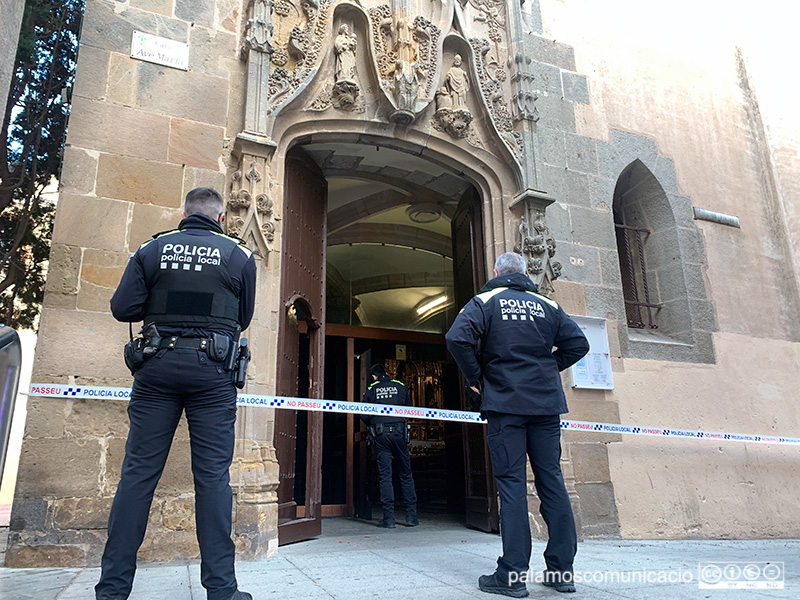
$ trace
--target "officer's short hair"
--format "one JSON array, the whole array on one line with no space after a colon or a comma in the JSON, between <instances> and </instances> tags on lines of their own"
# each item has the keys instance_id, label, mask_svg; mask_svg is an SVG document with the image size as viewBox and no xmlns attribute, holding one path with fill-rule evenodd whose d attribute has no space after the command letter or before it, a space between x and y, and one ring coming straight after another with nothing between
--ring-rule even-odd
<instances>
[{"instance_id":1,"label":"officer's short hair","mask_svg":"<svg viewBox=\"0 0 800 600\"><path fill-rule=\"evenodd\" d=\"M382 375L387 375L385 368L383 364L378 363L373 365L370 369L370 374L378 377Z\"/></svg>"},{"instance_id":2,"label":"officer's short hair","mask_svg":"<svg viewBox=\"0 0 800 600\"><path fill-rule=\"evenodd\" d=\"M184 212L188 215L201 213L215 220L224 211L224 203L220 194L215 189L204 187L200 187L194 189L187 193L184 204Z\"/></svg>"},{"instance_id":3,"label":"officer's short hair","mask_svg":"<svg viewBox=\"0 0 800 600\"><path fill-rule=\"evenodd\" d=\"M514 252L507 252L500 255L497 259L494 266L498 276L513 273L526 273L526 264L525 260L521 255Z\"/></svg>"}]
</instances>

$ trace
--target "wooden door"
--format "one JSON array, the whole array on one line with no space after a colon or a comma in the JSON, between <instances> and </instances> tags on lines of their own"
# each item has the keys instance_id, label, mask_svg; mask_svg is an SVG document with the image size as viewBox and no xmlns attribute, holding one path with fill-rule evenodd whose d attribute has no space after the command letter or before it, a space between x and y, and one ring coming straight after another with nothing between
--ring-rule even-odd
<instances>
[{"instance_id":1,"label":"wooden door","mask_svg":"<svg viewBox=\"0 0 800 600\"><path fill-rule=\"evenodd\" d=\"M372 520L372 501L370 494L372 475L371 453L367 444L367 427L359 417L356 423L357 430L354 435L354 450L355 464L351 467L355 470L354 483L354 508L353 517L361 519ZM351 401L361 401L369 383L369 370L371 366L372 354L371 350L367 350L359 355L358 370L358 385L356 389L357 397Z\"/></svg>"},{"instance_id":2,"label":"wooden door","mask_svg":"<svg viewBox=\"0 0 800 600\"><path fill-rule=\"evenodd\" d=\"M305 153L298 149L289 153L286 160L281 267L281 296L284 300L279 323L277 377L277 394L294 397L322 398L325 330L326 206L327 184L321 172ZM307 539L321 533L321 487L322 413L276 409L274 443L279 464L278 511L280 545Z\"/></svg>"},{"instance_id":3,"label":"wooden door","mask_svg":"<svg viewBox=\"0 0 800 600\"><path fill-rule=\"evenodd\" d=\"M454 283L456 304L459 309L470 300L485 282L483 230L480 200L476 190L468 190L460 202L452 223ZM499 516L496 486L492 475L487 440L486 425L462 424L464 448L466 521L468 526L489 532L499 530ZM463 410L474 410L466 398L461 376L461 404Z\"/></svg>"}]
</instances>

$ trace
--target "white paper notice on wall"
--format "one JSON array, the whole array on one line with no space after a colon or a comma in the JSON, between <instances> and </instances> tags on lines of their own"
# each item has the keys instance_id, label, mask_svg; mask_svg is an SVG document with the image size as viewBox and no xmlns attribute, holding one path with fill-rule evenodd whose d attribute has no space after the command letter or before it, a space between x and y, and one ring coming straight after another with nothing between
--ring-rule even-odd
<instances>
[{"instance_id":1,"label":"white paper notice on wall","mask_svg":"<svg viewBox=\"0 0 800 600\"><path fill-rule=\"evenodd\" d=\"M188 70L189 62L189 48L188 44L134 30L132 40L131 57L137 59L183 70Z\"/></svg>"},{"instance_id":2,"label":"white paper notice on wall","mask_svg":"<svg viewBox=\"0 0 800 600\"><path fill-rule=\"evenodd\" d=\"M572 388L605 389L613 389L613 381L610 358L606 320L602 318L582 316L572 316L573 320L580 326L589 341L590 347L589 353L570 368Z\"/></svg>"}]
</instances>

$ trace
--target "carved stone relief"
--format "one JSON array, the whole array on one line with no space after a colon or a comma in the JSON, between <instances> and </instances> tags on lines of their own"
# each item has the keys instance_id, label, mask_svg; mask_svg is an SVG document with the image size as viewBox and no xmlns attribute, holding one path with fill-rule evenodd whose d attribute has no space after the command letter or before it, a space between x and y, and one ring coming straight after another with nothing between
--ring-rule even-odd
<instances>
[{"instance_id":1,"label":"carved stone relief","mask_svg":"<svg viewBox=\"0 0 800 600\"><path fill-rule=\"evenodd\" d=\"M231 235L242 238L253 250L257 250L263 258L272 251L275 234L274 202L269 193L269 178L261 174L267 170L268 159L243 153L239 161L239 169L231 176L231 189L226 205L226 231Z\"/></svg>"},{"instance_id":2,"label":"carved stone relief","mask_svg":"<svg viewBox=\"0 0 800 600\"><path fill-rule=\"evenodd\" d=\"M507 146L518 158L522 156L522 142L521 135L514 131L513 121L503 98L503 89L502 84L506 79L506 73L495 58L487 58L492 47L488 40L472 38L470 43L474 51L481 92L488 107L494 124Z\"/></svg>"},{"instance_id":3,"label":"carved stone relief","mask_svg":"<svg viewBox=\"0 0 800 600\"><path fill-rule=\"evenodd\" d=\"M254 50L269 54L273 53L272 37L273 29L272 18L273 0L254 0L252 4L252 16L248 20L246 25L245 44L245 51L250 50Z\"/></svg>"},{"instance_id":4,"label":"carved stone relief","mask_svg":"<svg viewBox=\"0 0 800 600\"><path fill-rule=\"evenodd\" d=\"M553 261L556 249L556 242L549 232L546 223L544 208L534 208L529 206L522 217L519 228L520 240L514 247L514 251L523 255L526 261L527 272L531 278L537 285L541 293L551 296L553 292L552 281L561 276L562 266L558 261ZM528 223L529 218L533 220L532 226Z\"/></svg>"}]
</instances>

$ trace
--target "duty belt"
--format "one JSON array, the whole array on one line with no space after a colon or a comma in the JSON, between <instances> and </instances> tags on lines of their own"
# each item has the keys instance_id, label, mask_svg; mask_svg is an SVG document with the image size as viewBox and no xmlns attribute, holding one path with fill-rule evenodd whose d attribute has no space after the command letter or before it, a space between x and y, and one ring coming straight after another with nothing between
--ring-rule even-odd
<instances>
[{"instance_id":1,"label":"duty belt","mask_svg":"<svg viewBox=\"0 0 800 600\"><path fill-rule=\"evenodd\" d=\"M206 350L210 341L205 338L186 338L175 336L161 338L156 347L160 349L198 349L202 351Z\"/></svg>"}]
</instances>

